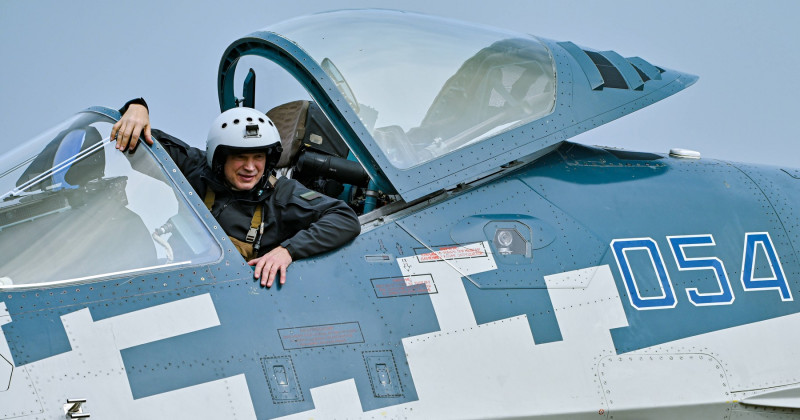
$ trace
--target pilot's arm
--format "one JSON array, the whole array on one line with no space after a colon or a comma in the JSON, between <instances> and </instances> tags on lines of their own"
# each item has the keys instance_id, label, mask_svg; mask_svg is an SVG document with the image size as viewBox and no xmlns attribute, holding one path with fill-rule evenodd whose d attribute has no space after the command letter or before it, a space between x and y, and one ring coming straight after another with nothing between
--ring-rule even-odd
<instances>
[{"instance_id":1,"label":"pilot's arm","mask_svg":"<svg viewBox=\"0 0 800 420\"><path fill-rule=\"evenodd\" d=\"M286 179L298 184L292 197L293 202L286 206L286 212L293 212L302 217L306 217L313 221L307 228L299 230L295 235L280 244L287 249L294 259L306 258L318 254L336 249L353 239L360 233L360 224L354 211L344 202L307 189L296 181ZM309 201L301 197L308 194L314 197ZM294 218L285 214L284 219L292 220ZM302 213L312 213L306 216ZM296 202L302 202L299 206Z\"/></svg>"},{"instance_id":2,"label":"pilot's arm","mask_svg":"<svg viewBox=\"0 0 800 420\"><path fill-rule=\"evenodd\" d=\"M127 102L119 112L123 115L118 122L112 127L111 134L111 138L116 140L116 148L121 151L127 150L131 153L135 150L140 135L144 134L146 144L153 145L149 115L149 111L146 103L143 98L138 98Z\"/></svg>"}]
</instances>

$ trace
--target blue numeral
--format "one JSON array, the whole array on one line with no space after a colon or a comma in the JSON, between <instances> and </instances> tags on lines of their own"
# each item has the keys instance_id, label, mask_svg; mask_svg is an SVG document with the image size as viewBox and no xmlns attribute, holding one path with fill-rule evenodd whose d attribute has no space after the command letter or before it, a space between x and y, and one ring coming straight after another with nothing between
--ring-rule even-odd
<instances>
[{"instance_id":1,"label":"blue numeral","mask_svg":"<svg viewBox=\"0 0 800 420\"><path fill-rule=\"evenodd\" d=\"M650 238L634 238L630 239L614 239L611 244L617 264L622 274L631 304L636 308L641 310L671 308L676 306L676 298L659 249L655 241ZM639 292L637 284L630 267L626 252L634 250L644 250L648 252L654 269L659 281L662 295L654 297L642 297Z\"/></svg>"},{"instance_id":2,"label":"blue numeral","mask_svg":"<svg viewBox=\"0 0 800 420\"><path fill-rule=\"evenodd\" d=\"M776 289L780 291L781 301L792 301L793 299L778 256L770 237L767 232L760 232L756 233L746 233L744 248L741 279L744 290L767 290ZM754 278L754 270L757 246L761 246L768 258L772 273L772 277Z\"/></svg>"},{"instance_id":3,"label":"blue numeral","mask_svg":"<svg viewBox=\"0 0 800 420\"><path fill-rule=\"evenodd\" d=\"M686 289L689 300L696 306L717 305L731 304L735 298L732 291L730 282L721 260L715 257L711 258L687 258L684 252L684 247L691 247L715 245L715 241L709 233L705 235L683 236L667 236L677 265L680 271L691 270L713 270L719 286L719 292L711 293L700 293L697 288L692 288Z\"/></svg>"}]
</instances>

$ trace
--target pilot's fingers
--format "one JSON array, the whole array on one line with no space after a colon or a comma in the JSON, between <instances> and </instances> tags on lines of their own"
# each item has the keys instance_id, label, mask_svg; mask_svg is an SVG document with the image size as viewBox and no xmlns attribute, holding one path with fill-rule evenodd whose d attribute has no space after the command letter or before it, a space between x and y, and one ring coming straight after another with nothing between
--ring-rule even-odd
<instances>
[{"instance_id":1,"label":"pilot's fingers","mask_svg":"<svg viewBox=\"0 0 800 420\"><path fill-rule=\"evenodd\" d=\"M138 134L136 131L137 126L133 124L125 124L123 131L123 145L127 145L127 150L133 150L138 142ZM124 147L122 150L126 150ZM141 132L141 129L138 130Z\"/></svg>"},{"instance_id":2,"label":"pilot's fingers","mask_svg":"<svg viewBox=\"0 0 800 420\"><path fill-rule=\"evenodd\" d=\"M129 137L126 139L125 133L128 128L128 123L125 121L123 121L121 126L116 134L116 148L122 151L126 150L128 145Z\"/></svg>"},{"instance_id":3,"label":"pilot's fingers","mask_svg":"<svg viewBox=\"0 0 800 420\"><path fill-rule=\"evenodd\" d=\"M271 266L269 272L269 278L268 287L270 287L273 283L278 273L281 269L281 265L277 262L274 262ZM281 284L285 283L285 279L283 279L283 274L281 271Z\"/></svg>"},{"instance_id":4,"label":"pilot's fingers","mask_svg":"<svg viewBox=\"0 0 800 420\"><path fill-rule=\"evenodd\" d=\"M112 129L110 135L110 139L116 141L117 139L117 134L119 131L122 125L122 121L117 121L112 127ZM118 145L114 147L118 147Z\"/></svg>"},{"instance_id":5,"label":"pilot's fingers","mask_svg":"<svg viewBox=\"0 0 800 420\"><path fill-rule=\"evenodd\" d=\"M258 258L250 261L247 263L251 266L255 266L254 271L254 278L258 280L261 276L261 272L265 262L264 258Z\"/></svg>"},{"instance_id":6,"label":"pilot's fingers","mask_svg":"<svg viewBox=\"0 0 800 420\"><path fill-rule=\"evenodd\" d=\"M144 129L144 134L145 140L147 144L152 146L154 142L152 138L151 129L150 125L148 124L147 124Z\"/></svg>"},{"instance_id":7,"label":"pilot's fingers","mask_svg":"<svg viewBox=\"0 0 800 420\"><path fill-rule=\"evenodd\" d=\"M265 266L262 275L261 284L269 289L271 287L274 281L276 263L270 260Z\"/></svg>"},{"instance_id":8,"label":"pilot's fingers","mask_svg":"<svg viewBox=\"0 0 800 420\"><path fill-rule=\"evenodd\" d=\"M127 144L123 145L124 130L125 126L125 121L119 121L115 131L112 132L112 138L116 143L115 148L122 151Z\"/></svg>"},{"instance_id":9,"label":"pilot's fingers","mask_svg":"<svg viewBox=\"0 0 800 420\"><path fill-rule=\"evenodd\" d=\"M144 127L138 124L132 126L130 138L130 144L129 149L131 152L135 150L135 148L139 141L140 136L142 133Z\"/></svg>"},{"instance_id":10,"label":"pilot's fingers","mask_svg":"<svg viewBox=\"0 0 800 420\"><path fill-rule=\"evenodd\" d=\"M280 281L280 285L284 285L286 280L286 276L287 266L285 265L281 265L280 268L280 275L281 273Z\"/></svg>"}]
</instances>

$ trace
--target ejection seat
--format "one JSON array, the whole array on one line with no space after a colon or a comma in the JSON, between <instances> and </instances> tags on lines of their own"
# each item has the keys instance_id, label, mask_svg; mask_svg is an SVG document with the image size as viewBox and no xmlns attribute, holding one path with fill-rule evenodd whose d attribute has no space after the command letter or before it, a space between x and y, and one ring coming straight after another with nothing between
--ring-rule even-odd
<instances>
[{"instance_id":1,"label":"ejection seat","mask_svg":"<svg viewBox=\"0 0 800 420\"><path fill-rule=\"evenodd\" d=\"M298 100L275 107L266 113L276 126L281 138L283 151L276 167L280 169L286 169L290 176L308 188L332 197L338 197L350 203L349 197L343 197L347 194L345 183L357 187L367 187L370 178L359 163L348 159L349 149L317 104L306 100Z\"/></svg>"}]
</instances>

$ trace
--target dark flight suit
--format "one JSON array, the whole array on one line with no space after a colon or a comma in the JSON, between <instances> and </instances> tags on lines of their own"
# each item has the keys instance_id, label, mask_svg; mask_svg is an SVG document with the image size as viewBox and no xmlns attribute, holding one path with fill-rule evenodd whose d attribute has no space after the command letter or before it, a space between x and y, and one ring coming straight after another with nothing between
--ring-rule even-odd
<instances>
[{"instance_id":1,"label":"dark flight suit","mask_svg":"<svg viewBox=\"0 0 800 420\"><path fill-rule=\"evenodd\" d=\"M360 233L360 224L354 211L342 201L311 191L293 179L279 178L274 186L265 181L251 191L234 191L208 167L205 152L187 145L178 139L154 128L151 133L167 151L199 196L204 197L208 189L213 190L216 197L210 211L228 236L244 243L257 207L263 205L264 230L256 257L261 256L280 245L287 249L293 261L338 248L354 238ZM140 103L135 100L126 104L121 113L132 103Z\"/></svg>"},{"instance_id":2,"label":"dark flight suit","mask_svg":"<svg viewBox=\"0 0 800 420\"><path fill-rule=\"evenodd\" d=\"M256 257L263 255L279 245L287 249L294 260L303 258L335 249L356 237L360 232L360 224L356 215L344 202L309 190L295 180L282 177L273 186L266 181L251 191L234 191L215 175L208 166L204 151L194 148L167 134L155 129L151 133L168 152L188 181L201 197L205 196L207 189L214 191L215 197L211 212L228 236L244 242L257 206L263 205L264 231Z\"/></svg>"}]
</instances>

